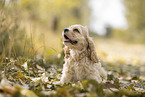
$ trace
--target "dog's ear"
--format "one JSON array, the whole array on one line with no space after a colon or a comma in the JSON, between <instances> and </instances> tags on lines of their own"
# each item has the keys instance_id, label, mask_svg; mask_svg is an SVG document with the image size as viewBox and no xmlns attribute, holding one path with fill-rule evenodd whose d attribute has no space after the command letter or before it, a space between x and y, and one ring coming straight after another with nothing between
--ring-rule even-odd
<instances>
[{"instance_id":1,"label":"dog's ear","mask_svg":"<svg viewBox=\"0 0 145 97\"><path fill-rule=\"evenodd\" d=\"M92 39L93 38L91 38L88 36L87 35L88 47L87 48L88 56L94 63L98 63L99 61L98 57L97 56L95 49L95 45Z\"/></svg>"},{"instance_id":2,"label":"dog's ear","mask_svg":"<svg viewBox=\"0 0 145 97\"><path fill-rule=\"evenodd\" d=\"M65 46L64 48L65 58L68 58L70 55L70 51L68 46Z\"/></svg>"}]
</instances>

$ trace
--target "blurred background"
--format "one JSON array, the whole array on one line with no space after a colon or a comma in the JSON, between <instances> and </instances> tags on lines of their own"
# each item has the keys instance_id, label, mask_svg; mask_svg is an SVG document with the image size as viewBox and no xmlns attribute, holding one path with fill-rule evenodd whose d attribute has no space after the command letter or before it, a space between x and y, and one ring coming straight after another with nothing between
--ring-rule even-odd
<instances>
[{"instance_id":1,"label":"blurred background","mask_svg":"<svg viewBox=\"0 0 145 97\"><path fill-rule=\"evenodd\" d=\"M61 34L64 28L74 24L80 24L85 26L87 25L89 29L89 34L94 39L96 46L97 51L99 56L101 60L105 60L107 62L118 62L129 64L145 64L145 45L144 47L145 39L145 11L144 13L145 5L145 0L85 0L0 0L0 57L14 57L23 56L25 57L42 56L46 57L51 56L56 56L61 57L62 55L61 53L63 49L62 41L63 43L63 38Z\"/></svg>"}]
</instances>

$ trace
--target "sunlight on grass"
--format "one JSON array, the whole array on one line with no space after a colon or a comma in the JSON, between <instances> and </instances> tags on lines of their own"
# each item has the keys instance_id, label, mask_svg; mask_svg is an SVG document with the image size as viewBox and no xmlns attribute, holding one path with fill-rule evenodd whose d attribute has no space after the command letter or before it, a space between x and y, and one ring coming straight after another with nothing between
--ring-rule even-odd
<instances>
[{"instance_id":1,"label":"sunlight on grass","mask_svg":"<svg viewBox=\"0 0 145 97\"><path fill-rule=\"evenodd\" d=\"M37 53L37 55L44 56L49 56L56 55L62 51L62 41L61 32L54 32L46 28L47 27L40 26L40 24L34 23L33 24L28 22L26 24L24 21L23 25L26 29L26 31L29 38L30 36L33 47L34 45L35 50Z\"/></svg>"},{"instance_id":2,"label":"sunlight on grass","mask_svg":"<svg viewBox=\"0 0 145 97\"><path fill-rule=\"evenodd\" d=\"M111 62L115 63L113 62L119 62L123 64L130 64L134 65L143 64L145 63L145 55L144 57L145 53L145 46L141 44L131 44L119 41L106 39L96 39L95 44L96 44L96 48L98 53L98 55L100 58L102 60L106 62L113 63Z\"/></svg>"}]
</instances>

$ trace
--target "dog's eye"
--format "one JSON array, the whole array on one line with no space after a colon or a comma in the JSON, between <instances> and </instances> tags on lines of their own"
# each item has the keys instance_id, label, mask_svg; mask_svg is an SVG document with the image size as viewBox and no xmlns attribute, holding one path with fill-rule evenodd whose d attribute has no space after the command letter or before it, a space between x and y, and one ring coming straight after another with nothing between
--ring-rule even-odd
<instances>
[{"instance_id":1,"label":"dog's eye","mask_svg":"<svg viewBox=\"0 0 145 97\"><path fill-rule=\"evenodd\" d=\"M72 31L80 33L78 29L75 29Z\"/></svg>"}]
</instances>

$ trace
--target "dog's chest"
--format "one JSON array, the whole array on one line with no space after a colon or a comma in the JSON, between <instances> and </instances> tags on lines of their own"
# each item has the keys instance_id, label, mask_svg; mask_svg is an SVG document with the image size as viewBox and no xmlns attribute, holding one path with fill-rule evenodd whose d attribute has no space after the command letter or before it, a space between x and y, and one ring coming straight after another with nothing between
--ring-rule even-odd
<instances>
[{"instance_id":1,"label":"dog's chest","mask_svg":"<svg viewBox=\"0 0 145 97\"><path fill-rule=\"evenodd\" d=\"M69 66L78 67L76 68L81 67L88 66L89 62L87 61L90 61L86 58L81 58L83 59L80 58L75 60L71 59L73 60L69 59L65 61L68 65Z\"/></svg>"},{"instance_id":2,"label":"dog's chest","mask_svg":"<svg viewBox=\"0 0 145 97\"><path fill-rule=\"evenodd\" d=\"M90 63L85 61L89 61L85 58L82 59L78 61L68 60L67 59L66 63L68 67L68 69L70 72L74 72L72 73L76 75L74 76L78 79L84 79L86 74L88 74L91 70L89 66L90 66ZM72 71L70 71L70 70L71 70Z\"/></svg>"}]
</instances>

